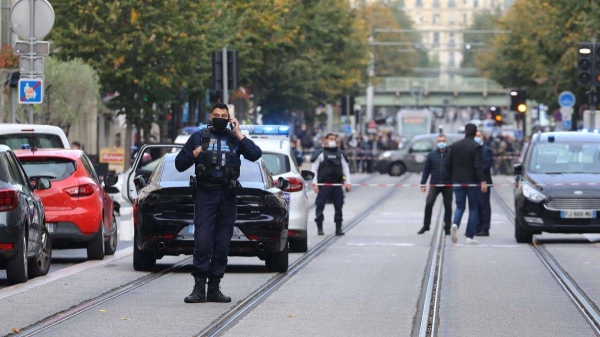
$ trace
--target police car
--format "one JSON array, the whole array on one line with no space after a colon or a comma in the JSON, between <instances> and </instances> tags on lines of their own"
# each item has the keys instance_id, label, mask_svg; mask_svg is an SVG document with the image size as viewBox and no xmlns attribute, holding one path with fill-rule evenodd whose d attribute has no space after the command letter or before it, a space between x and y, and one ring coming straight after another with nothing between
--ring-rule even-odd
<instances>
[{"instance_id":1,"label":"police car","mask_svg":"<svg viewBox=\"0 0 600 337\"><path fill-rule=\"evenodd\" d=\"M290 249L295 252L306 252L308 248L307 241L308 203L307 191L304 181L314 179L314 173L306 170L300 171L290 144L290 129L288 126L276 125L240 125L240 130L248 137L254 141L256 145L260 147L263 153L262 159L271 173L275 182L280 176L289 181L289 186L284 190L284 194L289 202L289 227L288 236Z\"/></svg>"}]
</instances>

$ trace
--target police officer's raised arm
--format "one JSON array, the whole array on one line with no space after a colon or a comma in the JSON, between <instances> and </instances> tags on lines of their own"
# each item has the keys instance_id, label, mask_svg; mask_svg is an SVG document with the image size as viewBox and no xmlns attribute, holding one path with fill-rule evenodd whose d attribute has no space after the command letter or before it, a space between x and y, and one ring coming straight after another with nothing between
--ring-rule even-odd
<instances>
[{"instance_id":1,"label":"police officer's raised arm","mask_svg":"<svg viewBox=\"0 0 600 337\"><path fill-rule=\"evenodd\" d=\"M195 160L201 152L201 145L197 146L195 145L199 143L198 138L200 138L200 132L198 131L191 135L181 150L176 157L175 162L175 167L179 172L183 172L195 164Z\"/></svg>"}]
</instances>

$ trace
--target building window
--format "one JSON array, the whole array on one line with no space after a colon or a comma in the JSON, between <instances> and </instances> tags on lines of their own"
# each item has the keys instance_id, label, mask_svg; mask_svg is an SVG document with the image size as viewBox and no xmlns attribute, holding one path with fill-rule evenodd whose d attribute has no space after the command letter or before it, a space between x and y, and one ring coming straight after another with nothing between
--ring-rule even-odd
<instances>
[{"instance_id":1,"label":"building window","mask_svg":"<svg viewBox=\"0 0 600 337\"><path fill-rule=\"evenodd\" d=\"M449 54L449 58L448 65L452 67L456 66L455 65L455 54L454 52L450 52Z\"/></svg>"},{"instance_id":2,"label":"building window","mask_svg":"<svg viewBox=\"0 0 600 337\"><path fill-rule=\"evenodd\" d=\"M435 32L433 36L433 41L434 45L439 45L440 43L440 33L436 32Z\"/></svg>"},{"instance_id":3,"label":"building window","mask_svg":"<svg viewBox=\"0 0 600 337\"><path fill-rule=\"evenodd\" d=\"M433 3L433 7L440 7L440 0L434 0Z\"/></svg>"},{"instance_id":4,"label":"building window","mask_svg":"<svg viewBox=\"0 0 600 337\"><path fill-rule=\"evenodd\" d=\"M455 15L454 13L450 13L448 16L449 22L450 25L454 25L455 23Z\"/></svg>"},{"instance_id":5,"label":"building window","mask_svg":"<svg viewBox=\"0 0 600 337\"><path fill-rule=\"evenodd\" d=\"M455 44L455 37L454 33L450 33L449 36L449 45L452 46Z\"/></svg>"},{"instance_id":6,"label":"building window","mask_svg":"<svg viewBox=\"0 0 600 337\"><path fill-rule=\"evenodd\" d=\"M463 24L466 25L467 25L468 21L468 15L467 13L463 13Z\"/></svg>"},{"instance_id":7,"label":"building window","mask_svg":"<svg viewBox=\"0 0 600 337\"><path fill-rule=\"evenodd\" d=\"M440 23L440 15L438 14L434 14L433 17L433 25L439 25Z\"/></svg>"},{"instance_id":8,"label":"building window","mask_svg":"<svg viewBox=\"0 0 600 337\"><path fill-rule=\"evenodd\" d=\"M476 8L478 7L478 0L474 0L473 3L473 7Z\"/></svg>"},{"instance_id":9,"label":"building window","mask_svg":"<svg viewBox=\"0 0 600 337\"><path fill-rule=\"evenodd\" d=\"M455 0L448 0L448 7L456 7L456 3Z\"/></svg>"},{"instance_id":10,"label":"building window","mask_svg":"<svg viewBox=\"0 0 600 337\"><path fill-rule=\"evenodd\" d=\"M420 8L424 7L423 6L423 4L422 0L416 0L415 3L415 7Z\"/></svg>"}]
</instances>

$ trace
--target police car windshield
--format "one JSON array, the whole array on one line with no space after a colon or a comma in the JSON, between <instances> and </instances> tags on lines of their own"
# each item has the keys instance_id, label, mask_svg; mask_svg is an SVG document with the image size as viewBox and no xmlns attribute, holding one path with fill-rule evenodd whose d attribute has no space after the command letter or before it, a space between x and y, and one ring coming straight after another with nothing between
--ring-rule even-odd
<instances>
[{"instance_id":1,"label":"police car windshield","mask_svg":"<svg viewBox=\"0 0 600 337\"><path fill-rule=\"evenodd\" d=\"M278 175L286 173L291 170L290 164L286 156L282 154L268 153L263 153L262 159L272 175Z\"/></svg>"},{"instance_id":2,"label":"police car windshield","mask_svg":"<svg viewBox=\"0 0 600 337\"><path fill-rule=\"evenodd\" d=\"M166 161L163 168L160 180L162 182L189 182L189 177L195 175L195 167L193 166L183 172L179 172L175 167L175 154L166 156ZM242 159L241 162L242 163L239 181L242 182L253 182L264 183L259 164Z\"/></svg>"},{"instance_id":3,"label":"police car windshield","mask_svg":"<svg viewBox=\"0 0 600 337\"><path fill-rule=\"evenodd\" d=\"M32 133L19 133L17 134L10 134L0 135L0 144L6 145L13 150L21 149L21 146L29 143L30 147L45 148L64 148L64 146L60 136L52 134Z\"/></svg>"},{"instance_id":4,"label":"police car windshield","mask_svg":"<svg viewBox=\"0 0 600 337\"><path fill-rule=\"evenodd\" d=\"M529 171L532 173L543 173L547 174L566 173L600 173L600 143L585 144L578 142L570 142L568 143L539 143L535 145L529 163Z\"/></svg>"}]
</instances>

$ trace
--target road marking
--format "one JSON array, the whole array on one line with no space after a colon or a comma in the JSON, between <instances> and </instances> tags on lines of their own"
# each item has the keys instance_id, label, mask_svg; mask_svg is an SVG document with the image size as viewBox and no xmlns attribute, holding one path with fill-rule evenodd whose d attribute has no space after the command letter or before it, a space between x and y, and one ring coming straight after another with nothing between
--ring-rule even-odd
<instances>
[{"instance_id":1,"label":"road marking","mask_svg":"<svg viewBox=\"0 0 600 337\"><path fill-rule=\"evenodd\" d=\"M379 242L359 243L355 243L351 242L346 244L348 246L379 246L400 247L412 247L417 245L413 243L395 243Z\"/></svg>"},{"instance_id":2,"label":"road marking","mask_svg":"<svg viewBox=\"0 0 600 337\"><path fill-rule=\"evenodd\" d=\"M15 285L0 290L0 300L52 282L62 278L82 272L86 270L110 263L129 256L133 254L133 247L129 247L118 251L112 256L106 256L102 261L88 261L81 263L50 273L47 275L42 277L38 277L30 280L25 283Z\"/></svg>"},{"instance_id":3,"label":"road marking","mask_svg":"<svg viewBox=\"0 0 600 337\"><path fill-rule=\"evenodd\" d=\"M482 247L501 248L516 248L520 246L516 245L498 245L478 244L455 244L452 246L457 247Z\"/></svg>"}]
</instances>

